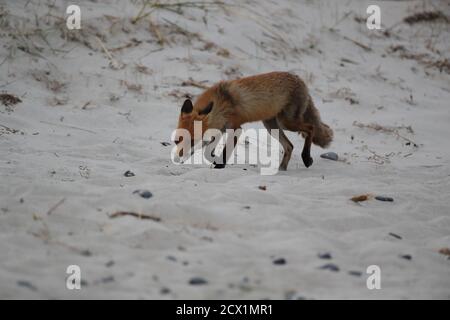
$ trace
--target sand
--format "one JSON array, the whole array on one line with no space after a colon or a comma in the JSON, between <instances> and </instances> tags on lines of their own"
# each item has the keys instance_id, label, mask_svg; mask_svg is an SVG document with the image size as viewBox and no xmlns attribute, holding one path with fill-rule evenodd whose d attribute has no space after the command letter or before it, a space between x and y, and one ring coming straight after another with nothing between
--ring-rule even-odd
<instances>
[{"instance_id":1,"label":"sand","mask_svg":"<svg viewBox=\"0 0 450 320\"><path fill-rule=\"evenodd\" d=\"M383 31L369 31L365 25L367 4L360 1L276 1L242 1L204 8L183 8L183 15L161 9L133 24L129 22L141 8L124 1L80 2L82 31L65 31L65 21L46 17L47 13L65 18L65 2L59 0L51 10L43 1L11 1L4 5L0 21L10 21L1 33L0 64L0 90L18 96L22 102L12 106L0 106L0 299L418 299L450 299L450 259L438 250L450 246L450 173L449 122L450 78L448 69L439 70L433 62L449 59L449 24L441 21L404 24L402 18L425 9L439 8L448 15L449 8L445 1L390 1L381 3ZM185 94L196 97L204 87L223 80L275 70L291 71L305 79L324 121L334 129L335 140L328 150L312 147L313 165L305 169L300 156L303 139L289 132L295 150L287 171L264 177L257 166L242 164L215 171L208 165L176 165L170 161L171 138ZM81 267L81 290L66 289L67 266ZM381 269L381 289L368 290L366 269L373 264ZM383 202L372 199L357 204L349 198L362 194L391 196L394 202ZM327 150L339 154L339 162L319 157ZM155 219L111 215L119 211L135 213ZM133 191L148 190L153 196L145 200ZM197 86L182 86L191 78ZM263 128L258 122L244 127ZM63 29L72 41L60 37ZM135 176L123 176L129 169Z\"/></svg>"}]
</instances>

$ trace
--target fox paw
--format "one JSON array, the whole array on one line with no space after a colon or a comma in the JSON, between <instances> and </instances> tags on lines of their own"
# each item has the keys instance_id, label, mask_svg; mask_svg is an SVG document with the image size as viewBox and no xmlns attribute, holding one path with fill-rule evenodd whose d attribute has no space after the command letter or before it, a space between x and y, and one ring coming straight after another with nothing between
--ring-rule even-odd
<instances>
[{"instance_id":1,"label":"fox paw","mask_svg":"<svg viewBox=\"0 0 450 320\"><path fill-rule=\"evenodd\" d=\"M219 164L213 163L214 167L214 169L221 169L225 168L225 164Z\"/></svg>"},{"instance_id":2,"label":"fox paw","mask_svg":"<svg viewBox=\"0 0 450 320\"><path fill-rule=\"evenodd\" d=\"M313 159L308 155L302 155L302 159L304 163L304 164L307 168L311 166L313 163Z\"/></svg>"}]
</instances>

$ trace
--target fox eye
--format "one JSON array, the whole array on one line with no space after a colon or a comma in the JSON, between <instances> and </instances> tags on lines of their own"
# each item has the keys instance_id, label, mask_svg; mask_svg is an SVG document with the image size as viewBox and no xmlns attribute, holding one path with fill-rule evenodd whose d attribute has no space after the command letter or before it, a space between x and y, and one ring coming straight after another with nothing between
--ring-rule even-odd
<instances>
[{"instance_id":1,"label":"fox eye","mask_svg":"<svg viewBox=\"0 0 450 320\"><path fill-rule=\"evenodd\" d=\"M213 107L213 102L210 102L207 107L200 111L199 114L200 115L205 115L210 113Z\"/></svg>"}]
</instances>

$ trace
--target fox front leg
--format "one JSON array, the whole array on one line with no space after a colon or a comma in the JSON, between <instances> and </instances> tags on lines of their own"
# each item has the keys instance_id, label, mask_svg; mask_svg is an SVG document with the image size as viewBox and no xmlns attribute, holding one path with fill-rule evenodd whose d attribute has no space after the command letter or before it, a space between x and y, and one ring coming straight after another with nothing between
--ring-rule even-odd
<instances>
[{"instance_id":1,"label":"fox front leg","mask_svg":"<svg viewBox=\"0 0 450 320\"><path fill-rule=\"evenodd\" d=\"M214 165L214 169L221 169L225 168L226 162L228 161L229 157L236 146L238 140L242 130L239 126L238 128L232 128L233 132L228 132L227 140L222 152L221 158L221 162L217 163L215 160L213 164ZM232 138L234 138L232 146L229 142L231 137ZM230 144L232 148L230 148L232 149L227 151L227 146L229 146L229 144Z\"/></svg>"}]
</instances>

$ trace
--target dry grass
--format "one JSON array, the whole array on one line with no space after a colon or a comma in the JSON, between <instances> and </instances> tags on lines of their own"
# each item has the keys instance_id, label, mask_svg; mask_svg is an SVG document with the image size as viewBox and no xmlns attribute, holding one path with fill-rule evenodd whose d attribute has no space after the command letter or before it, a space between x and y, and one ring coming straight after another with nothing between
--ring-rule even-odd
<instances>
[{"instance_id":1,"label":"dry grass","mask_svg":"<svg viewBox=\"0 0 450 320\"><path fill-rule=\"evenodd\" d=\"M135 17L130 21L134 24L147 17L151 15L154 11L159 10L167 10L179 14L183 14L183 8L195 8L204 10L209 7L223 7L226 5L225 2L219 1L183 1L165 2L158 0L141 0L141 7L139 11Z\"/></svg>"},{"instance_id":2,"label":"dry grass","mask_svg":"<svg viewBox=\"0 0 450 320\"><path fill-rule=\"evenodd\" d=\"M391 54L396 54L403 59L414 60L426 67L430 68L434 68L438 69L440 73L444 72L450 74L450 62L448 58L435 59L427 53L415 53L411 52L404 47L406 46L400 45L391 45L386 51Z\"/></svg>"},{"instance_id":3,"label":"dry grass","mask_svg":"<svg viewBox=\"0 0 450 320\"><path fill-rule=\"evenodd\" d=\"M438 21L449 22L449 20L447 16L441 12L439 11L424 11L426 12L421 12L413 14L404 18L403 21L408 24L412 25L413 24L424 22L433 22Z\"/></svg>"},{"instance_id":4,"label":"dry grass","mask_svg":"<svg viewBox=\"0 0 450 320\"><path fill-rule=\"evenodd\" d=\"M374 196L371 194L361 194L363 195L358 195L351 198L350 200L356 203L357 203L369 200L373 198Z\"/></svg>"},{"instance_id":5,"label":"dry grass","mask_svg":"<svg viewBox=\"0 0 450 320\"><path fill-rule=\"evenodd\" d=\"M13 106L17 104L22 102L22 100L18 97L14 95L6 93L2 93L1 95L0 93L0 103L7 107Z\"/></svg>"},{"instance_id":6,"label":"dry grass","mask_svg":"<svg viewBox=\"0 0 450 320\"><path fill-rule=\"evenodd\" d=\"M418 144L406 137L401 134L400 135L400 130L406 130L406 132L410 134L414 134L414 132L411 126L400 126L392 127L384 126L374 123L368 124L364 124L354 120L353 125L359 128L366 128L380 132L381 132L393 135L405 141L407 145L413 145L414 147L418 147Z\"/></svg>"}]
</instances>

